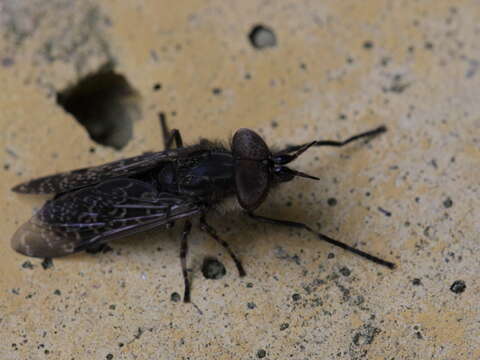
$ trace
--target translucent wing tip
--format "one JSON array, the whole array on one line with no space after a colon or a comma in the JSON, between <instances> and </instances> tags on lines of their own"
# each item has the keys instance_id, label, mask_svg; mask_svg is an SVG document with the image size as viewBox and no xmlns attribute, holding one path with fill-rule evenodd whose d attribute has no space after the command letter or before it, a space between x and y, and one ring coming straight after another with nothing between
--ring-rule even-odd
<instances>
[{"instance_id":1,"label":"translucent wing tip","mask_svg":"<svg viewBox=\"0 0 480 360\"><path fill-rule=\"evenodd\" d=\"M19 227L12 237L11 241L11 245L14 250L26 256L43 258L46 257L57 257L67 255L74 252L74 247L72 242L58 241L58 235L37 225L31 220Z\"/></svg>"}]
</instances>

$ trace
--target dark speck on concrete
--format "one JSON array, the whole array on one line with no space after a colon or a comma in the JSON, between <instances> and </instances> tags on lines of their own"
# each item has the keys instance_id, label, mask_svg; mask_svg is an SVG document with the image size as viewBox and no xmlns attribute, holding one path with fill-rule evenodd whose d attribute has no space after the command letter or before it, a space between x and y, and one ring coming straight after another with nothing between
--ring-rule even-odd
<instances>
[{"instance_id":1,"label":"dark speck on concrete","mask_svg":"<svg viewBox=\"0 0 480 360\"><path fill-rule=\"evenodd\" d=\"M451 208L453 206L453 202L451 198L449 197L447 197L443 202L443 206L446 208Z\"/></svg>"},{"instance_id":2,"label":"dark speck on concrete","mask_svg":"<svg viewBox=\"0 0 480 360\"><path fill-rule=\"evenodd\" d=\"M292 295L292 300L295 301L299 301L301 299L301 295L297 293L296 293Z\"/></svg>"},{"instance_id":3,"label":"dark speck on concrete","mask_svg":"<svg viewBox=\"0 0 480 360\"><path fill-rule=\"evenodd\" d=\"M412 284L415 286L418 286L422 285L421 279L417 278L415 278L412 280Z\"/></svg>"},{"instance_id":4,"label":"dark speck on concrete","mask_svg":"<svg viewBox=\"0 0 480 360\"><path fill-rule=\"evenodd\" d=\"M327 201L328 205L333 207L333 206L337 205L337 201L336 198L329 198Z\"/></svg>"},{"instance_id":5,"label":"dark speck on concrete","mask_svg":"<svg viewBox=\"0 0 480 360\"><path fill-rule=\"evenodd\" d=\"M425 43L425 49L430 50L432 50L434 46L433 43L428 41L428 42Z\"/></svg>"},{"instance_id":6,"label":"dark speck on concrete","mask_svg":"<svg viewBox=\"0 0 480 360\"><path fill-rule=\"evenodd\" d=\"M346 267L342 267L339 271L342 275L347 277L351 274L351 270Z\"/></svg>"},{"instance_id":7,"label":"dark speck on concrete","mask_svg":"<svg viewBox=\"0 0 480 360\"><path fill-rule=\"evenodd\" d=\"M256 308L256 304L253 302L248 302L247 304L247 308L251 310L255 308Z\"/></svg>"},{"instance_id":8,"label":"dark speck on concrete","mask_svg":"<svg viewBox=\"0 0 480 360\"><path fill-rule=\"evenodd\" d=\"M175 302L179 302L181 299L180 295L176 292L173 292L170 297L171 301Z\"/></svg>"},{"instance_id":9,"label":"dark speck on concrete","mask_svg":"<svg viewBox=\"0 0 480 360\"><path fill-rule=\"evenodd\" d=\"M215 258L211 257L206 257L203 262L201 270L205 278L210 279L219 279L223 277L226 273L226 270L223 264Z\"/></svg>"},{"instance_id":10,"label":"dark speck on concrete","mask_svg":"<svg viewBox=\"0 0 480 360\"><path fill-rule=\"evenodd\" d=\"M46 270L53 267L53 262L51 258L44 258L44 259L41 264L42 268L45 270Z\"/></svg>"},{"instance_id":11,"label":"dark speck on concrete","mask_svg":"<svg viewBox=\"0 0 480 360\"><path fill-rule=\"evenodd\" d=\"M107 354L106 357L107 360L112 360L114 358L113 354Z\"/></svg>"},{"instance_id":12,"label":"dark speck on concrete","mask_svg":"<svg viewBox=\"0 0 480 360\"><path fill-rule=\"evenodd\" d=\"M372 49L374 45L372 41L367 40L367 42L366 40L363 44L363 48L368 50Z\"/></svg>"},{"instance_id":13,"label":"dark speck on concrete","mask_svg":"<svg viewBox=\"0 0 480 360\"><path fill-rule=\"evenodd\" d=\"M272 120L271 123L271 127L273 128L277 128L278 126L278 122L274 120Z\"/></svg>"},{"instance_id":14,"label":"dark speck on concrete","mask_svg":"<svg viewBox=\"0 0 480 360\"><path fill-rule=\"evenodd\" d=\"M33 269L34 267L34 266L31 262L27 260L28 261L26 261L22 264L22 268L27 269Z\"/></svg>"},{"instance_id":15,"label":"dark speck on concrete","mask_svg":"<svg viewBox=\"0 0 480 360\"><path fill-rule=\"evenodd\" d=\"M391 212L386 210L381 207L378 207L378 210L386 216L389 217L393 216L392 215L392 213Z\"/></svg>"},{"instance_id":16,"label":"dark speck on concrete","mask_svg":"<svg viewBox=\"0 0 480 360\"><path fill-rule=\"evenodd\" d=\"M450 290L455 293L458 294L462 293L465 291L466 287L466 285L464 281L462 280L457 280L451 285Z\"/></svg>"},{"instance_id":17,"label":"dark speck on concrete","mask_svg":"<svg viewBox=\"0 0 480 360\"><path fill-rule=\"evenodd\" d=\"M264 358L266 355L266 351L262 349L261 349L257 351L257 358Z\"/></svg>"},{"instance_id":18,"label":"dark speck on concrete","mask_svg":"<svg viewBox=\"0 0 480 360\"><path fill-rule=\"evenodd\" d=\"M246 284L246 287L249 288L253 288L253 283L250 282Z\"/></svg>"},{"instance_id":19,"label":"dark speck on concrete","mask_svg":"<svg viewBox=\"0 0 480 360\"><path fill-rule=\"evenodd\" d=\"M54 292L54 295L60 296L61 295L61 291L58 289L57 288Z\"/></svg>"},{"instance_id":20,"label":"dark speck on concrete","mask_svg":"<svg viewBox=\"0 0 480 360\"><path fill-rule=\"evenodd\" d=\"M220 88L213 88L212 91L213 94L216 95L220 95L222 93L222 89Z\"/></svg>"},{"instance_id":21,"label":"dark speck on concrete","mask_svg":"<svg viewBox=\"0 0 480 360\"><path fill-rule=\"evenodd\" d=\"M327 259L331 259L335 258L335 254L334 253L330 253L327 255Z\"/></svg>"},{"instance_id":22,"label":"dark speck on concrete","mask_svg":"<svg viewBox=\"0 0 480 360\"><path fill-rule=\"evenodd\" d=\"M280 330L282 331L287 329L289 326L289 324L287 323L282 323L280 326Z\"/></svg>"},{"instance_id":23,"label":"dark speck on concrete","mask_svg":"<svg viewBox=\"0 0 480 360\"><path fill-rule=\"evenodd\" d=\"M156 83L155 85L154 83L153 89L154 91L158 91L162 89L162 85L160 83Z\"/></svg>"}]
</instances>

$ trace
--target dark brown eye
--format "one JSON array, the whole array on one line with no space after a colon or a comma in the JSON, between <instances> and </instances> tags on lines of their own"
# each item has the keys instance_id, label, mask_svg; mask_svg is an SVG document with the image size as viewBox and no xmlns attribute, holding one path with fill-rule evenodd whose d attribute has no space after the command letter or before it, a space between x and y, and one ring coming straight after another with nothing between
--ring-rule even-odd
<instances>
[{"instance_id":1,"label":"dark brown eye","mask_svg":"<svg viewBox=\"0 0 480 360\"><path fill-rule=\"evenodd\" d=\"M245 210L253 210L259 206L267 196L270 182L269 166L267 160L271 155L270 151L261 137L253 131L248 129L239 129L234 135L232 143L232 150L235 160L235 181L237 192L237 197L240 204Z\"/></svg>"},{"instance_id":2,"label":"dark brown eye","mask_svg":"<svg viewBox=\"0 0 480 360\"><path fill-rule=\"evenodd\" d=\"M269 158L271 154L266 144L262 138L256 133L249 129L243 128L238 130L234 135L232 143L232 151L235 158L240 159L261 160L265 160Z\"/></svg>"},{"instance_id":3,"label":"dark brown eye","mask_svg":"<svg viewBox=\"0 0 480 360\"><path fill-rule=\"evenodd\" d=\"M235 181L237 192L237 197L240 204L245 210L253 210L259 206L264 200L268 193L269 185L270 182L268 169L266 165L258 161L246 160L240 160L236 162L235 173Z\"/></svg>"}]
</instances>

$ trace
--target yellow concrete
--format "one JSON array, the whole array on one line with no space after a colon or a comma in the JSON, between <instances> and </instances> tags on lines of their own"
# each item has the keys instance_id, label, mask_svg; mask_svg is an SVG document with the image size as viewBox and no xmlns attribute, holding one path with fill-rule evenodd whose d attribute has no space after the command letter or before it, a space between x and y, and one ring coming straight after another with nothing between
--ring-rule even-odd
<instances>
[{"instance_id":1,"label":"yellow concrete","mask_svg":"<svg viewBox=\"0 0 480 360\"><path fill-rule=\"evenodd\" d=\"M0 257L0 359L107 359L172 359L256 359L265 349L267 359L480 359L479 294L480 170L480 3L466 0L266 1L134 1L4 0L0 5L0 151L2 238ZM297 180L281 188L258 211L263 214L305 221L327 234L398 263L398 269L390 271L298 232L255 224L234 212L223 218L211 214L212 222L244 261L248 276L239 280L229 256L196 229L190 247L193 306L170 301L170 294L183 291L178 254L180 224L167 232L149 232L111 244L115 251L100 255L79 254L53 261L54 267L43 271L40 259L29 259L10 250L10 236L47 197L18 195L9 191L13 185L31 178L160 149L162 145L156 114L164 110L172 127L180 128L187 144L205 137L227 140L239 126L257 129L275 147L320 138L342 138L384 123L390 131L367 145L311 150L295 163L295 167L322 177L320 182ZM120 152L94 143L73 117L56 104L55 94L110 61L114 61L117 72L124 75L140 95L141 117L134 125L134 138ZM275 30L277 47L255 50L246 36L255 24L263 24ZM206 255L217 256L227 267L227 275L219 280L206 280L199 270ZM455 280L466 281L466 291L458 295L449 290ZM448 209L442 204L448 196L454 203ZM391 218L379 212L378 206L392 212ZM326 203L331 196L339 202L333 207ZM27 259L35 266L31 269L21 267ZM342 266L351 270L349 277L340 273ZM212 88L222 88L221 95L213 95ZM163 87L153 92L155 82ZM298 254L299 264L290 258Z\"/></svg>"}]
</instances>

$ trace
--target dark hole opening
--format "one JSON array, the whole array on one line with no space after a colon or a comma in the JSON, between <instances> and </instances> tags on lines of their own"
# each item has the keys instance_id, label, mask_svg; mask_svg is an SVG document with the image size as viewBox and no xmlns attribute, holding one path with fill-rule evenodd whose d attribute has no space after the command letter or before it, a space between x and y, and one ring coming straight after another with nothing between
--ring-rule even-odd
<instances>
[{"instance_id":1,"label":"dark hole opening","mask_svg":"<svg viewBox=\"0 0 480 360\"><path fill-rule=\"evenodd\" d=\"M82 79L76 84L62 91L57 94L57 103L76 118L78 122L86 128L91 138L99 144L112 147L118 150L122 149L131 140L133 133L133 122L140 117L139 95L130 85L123 75L115 73L110 66Z\"/></svg>"},{"instance_id":2,"label":"dark hole opening","mask_svg":"<svg viewBox=\"0 0 480 360\"><path fill-rule=\"evenodd\" d=\"M224 266L220 261L215 258L211 257L206 257L203 262L201 270L205 278L210 279L219 279L223 277L226 273L226 270Z\"/></svg>"},{"instance_id":3,"label":"dark hole opening","mask_svg":"<svg viewBox=\"0 0 480 360\"><path fill-rule=\"evenodd\" d=\"M253 27L248 36L251 43L254 48L258 49L262 49L276 46L277 42L275 34L271 28L261 25L257 25Z\"/></svg>"}]
</instances>

